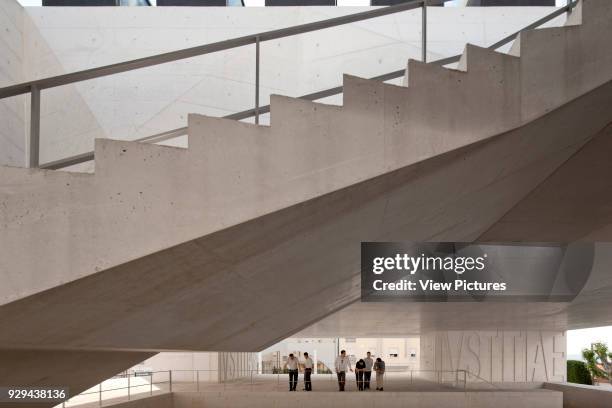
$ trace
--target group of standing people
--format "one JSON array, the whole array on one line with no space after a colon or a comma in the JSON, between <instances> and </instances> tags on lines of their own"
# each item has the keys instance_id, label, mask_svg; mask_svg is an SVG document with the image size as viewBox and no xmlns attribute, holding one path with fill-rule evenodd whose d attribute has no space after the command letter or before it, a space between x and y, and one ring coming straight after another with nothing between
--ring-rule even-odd
<instances>
[{"instance_id":1,"label":"group of standing people","mask_svg":"<svg viewBox=\"0 0 612 408\"><path fill-rule=\"evenodd\" d=\"M376 358L375 362L368 351L366 358L356 361L355 370L358 391L370 390L370 384L372 371L376 371L376 391L383 391L384 382L385 364L381 358ZM339 391L344 391L345 387L347 371L353 372L349 358L346 353L343 349L335 361L335 369L338 381ZM298 380L298 375L300 368L300 361L291 353L285 365L289 373L289 391L296 391ZM313 361L305 351L302 364L304 371L304 379L305 391L312 391L311 375L313 368Z\"/></svg>"},{"instance_id":2,"label":"group of standing people","mask_svg":"<svg viewBox=\"0 0 612 408\"><path fill-rule=\"evenodd\" d=\"M300 365L299 360L291 352L287 361L286 366L288 370L289 374L289 391L296 391L298 380L298 376ZM304 377L305 391L312 391L311 376L313 368L313 360L309 356L306 351L304 354L304 360L302 364L304 369Z\"/></svg>"},{"instance_id":3,"label":"group of standing people","mask_svg":"<svg viewBox=\"0 0 612 408\"><path fill-rule=\"evenodd\" d=\"M355 370L357 386L359 391L368 390L370 389L370 384L372 371L376 371L376 391L383 391L384 383L385 363L381 358L377 358L376 361L373 360L369 351L365 359L359 359L355 365ZM336 359L335 364L335 370L337 374L339 389L339 391L344 391L346 380L346 371L352 371L350 360L343 349L340 354Z\"/></svg>"}]
</instances>

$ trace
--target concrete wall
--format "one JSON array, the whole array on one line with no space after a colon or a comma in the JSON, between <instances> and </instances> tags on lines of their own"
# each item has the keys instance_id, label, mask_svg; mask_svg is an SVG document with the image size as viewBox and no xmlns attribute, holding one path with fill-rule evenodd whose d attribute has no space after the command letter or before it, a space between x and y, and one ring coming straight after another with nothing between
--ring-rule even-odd
<instances>
[{"instance_id":1,"label":"concrete wall","mask_svg":"<svg viewBox=\"0 0 612 408\"><path fill-rule=\"evenodd\" d=\"M566 337L564 332L524 331L445 331L425 334L421 338L421 369L450 370L463 369L481 378L470 378L476 382L484 380L491 382L525 382L566 381Z\"/></svg>"},{"instance_id":2,"label":"concrete wall","mask_svg":"<svg viewBox=\"0 0 612 408\"><path fill-rule=\"evenodd\" d=\"M566 383L545 383L544 388L563 392L563 408L582 408L586 407L593 408L612 408L612 387L603 387Z\"/></svg>"},{"instance_id":3,"label":"concrete wall","mask_svg":"<svg viewBox=\"0 0 612 408\"><path fill-rule=\"evenodd\" d=\"M243 48L44 91L42 100L41 163L93 149L93 140L97 137L129 140L186 125L188 112L219 116L250 108L254 103L254 47ZM332 8L319 7L287 8L68 8L27 8L26 53L28 63L24 73L27 79L50 76L239 36L364 10L352 7ZM261 104L268 103L270 93L295 96L340 85L343 72L368 77L403 68L409 58L420 58L420 11L412 11L262 44L261 55ZM490 44L550 12L551 8L469 9L435 7L429 13L429 59L461 53L466 42L481 45ZM341 103L340 97L328 98L326 102ZM93 164L77 168L92 172ZM565 17L561 17L550 24L560 25ZM186 138L173 142L184 147Z\"/></svg>"},{"instance_id":4,"label":"concrete wall","mask_svg":"<svg viewBox=\"0 0 612 408\"><path fill-rule=\"evenodd\" d=\"M132 370L155 371L173 370L173 381L182 382L191 382L196 380L195 369L200 371L199 377L200 381L218 381L219 357L219 353L213 352L162 352L152 357L133 367Z\"/></svg>"},{"instance_id":5,"label":"concrete wall","mask_svg":"<svg viewBox=\"0 0 612 408\"><path fill-rule=\"evenodd\" d=\"M222 382L249 376L251 372L256 373L258 360L256 353L238 352L162 352L144 361L136 366L132 367L133 370L142 370L161 371L172 370L173 381L180 382L195 382L197 378L202 382ZM197 377L195 371L200 371Z\"/></svg>"},{"instance_id":6,"label":"concrete wall","mask_svg":"<svg viewBox=\"0 0 612 408\"><path fill-rule=\"evenodd\" d=\"M62 157L71 156L93 148L93 142L95 138L103 138L107 136L101 127L90 107L81 94L79 85L70 85L48 89L41 92L41 127L40 150L40 163L44 163L61 157L55 156L51 152L63 151ZM74 71L65 67L65 63L56 55L56 51L49 44L49 40L55 36L49 32L41 32L30 14L34 10L52 10L53 8L37 7L26 9L24 20L24 79L28 80L54 76ZM88 163L75 168L85 171L93 171L93 163ZM29 115L26 119L27 123L26 136L29 136ZM29 95L27 101L26 111L29 112ZM87 85L91 85L90 81L85 83Z\"/></svg>"},{"instance_id":7,"label":"concrete wall","mask_svg":"<svg viewBox=\"0 0 612 408\"><path fill-rule=\"evenodd\" d=\"M257 373L258 362L257 353L243 352L218 352L219 381L222 382L229 381L241 378L248 377Z\"/></svg>"},{"instance_id":8,"label":"concrete wall","mask_svg":"<svg viewBox=\"0 0 612 408\"><path fill-rule=\"evenodd\" d=\"M343 393L333 392L298 393L280 392L254 392L250 393L240 392L174 393L174 408L223 408L227 407L238 408L254 408L265 407L290 408L349 407L372 408L378 407L393 408L435 408L439 407L452 408L514 408L518 407L527 408L562 408L562 393L546 390L527 390L529 391L497 392L388 392L381 393L371 392L347 392Z\"/></svg>"},{"instance_id":9,"label":"concrete wall","mask_svg":"<svg viewBox=\"0 0 612 408\"><path fill-rule=\"evenodd\" d=\"M24 10L15 0L0 0L0 88L24 81L24 73L23 69L24 61ZM26 124L25 117L25 96L18 96L0 100L0 165L24 166L26 162L25 150L26 152L25 133Z\"/></svg>"}]
</instances>

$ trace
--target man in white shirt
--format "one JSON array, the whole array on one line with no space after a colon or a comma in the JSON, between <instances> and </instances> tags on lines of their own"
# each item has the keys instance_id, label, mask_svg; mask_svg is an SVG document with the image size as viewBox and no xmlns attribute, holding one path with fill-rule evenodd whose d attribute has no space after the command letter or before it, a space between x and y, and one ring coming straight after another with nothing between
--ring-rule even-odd
<instances>
[{"instance_id":1,"label":"man in white shirt","mask_svg":"<svg viewBox=\"0 0 612 408\"><path fill-rule=\"evenodd\" d=\"M305 391L312 391L311 376L313 368L313 361L309 356L307 352L305 352L304 355L304 359L303 363L304 369L304 375Z\"/></svg>"},{"instance_id":2,"label":"man in white shirt","mask_svg":"<svg viewBox=\"0 0 612 408\"><path fill-rule=\"evenodd\" d=\"M353 371L351 367L350 362L345 350L342 350L340 354L335 361L335 368L337 375L339 387L339 391L344 391L345 384L346 380L346 371L348 370Z\"/></svg>"},{"instance_id":3,"label":"man in white shirt","mask_svg":"<svg viewBox=\"0 0 612 408\"><path fill-rule=\"evenodd\" d=\"M368 356L364 359L365 363L364 378L364 389L369 391L370 387L370 382L373 364L374 364L374 361L371 356L371 354L368 350L367 355Z\"/></svg>"},{"instance_id":4,"label":"man in white shirt","mask_svg":"<svg viewBox=\"0 0 612 408\"><path fill-rule=\"evenodd\" d=\"M289 387L290 387L289 391L296 391L297 381L298 383L298 378L299 362L297 358L291 353L285 365L289 372Z\"/></svg>"}]
</instances>

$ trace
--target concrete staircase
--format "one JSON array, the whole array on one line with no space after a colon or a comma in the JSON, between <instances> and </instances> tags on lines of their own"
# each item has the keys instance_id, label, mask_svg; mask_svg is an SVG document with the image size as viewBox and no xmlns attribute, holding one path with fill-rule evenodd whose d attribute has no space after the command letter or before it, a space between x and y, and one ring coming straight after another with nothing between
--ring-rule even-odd
<instances>
[{"instance_id":1,"label":"concrete staircase","mask_svg":"<svg viewBox=\"0 0 612 408\"><path fill-rule=\"evenodd\" d=\"M105 371L102 357L96 375L72 374L73 358L57 359L63 353L107 353L125 357L123 369L159 350L258 351L355 301L359 295L359 242L375 240L503 240L510 229L514 240L535 240L538 231L495 227L536 188L541 188L577 153L612 121L612 8L607 0L582 0L565 27L534 30L522 34L508 55L468 45L456 70L409 60L404 87L344 76L344 107L330 106L282 96L271 97L271 126L266 127L199 115L189 115L189 149L98 139L95 148L95 175L4 167L0 169L0 269L4 283L0 287L0 323L12 329L0 331L0 360L11 362L0 369L0 381L22 372L22 384L53 384L59 380L52 375L63 366L65 384L83 379L73 393L119 370L115 360ZM34 376L23 363L29 356L40 362ZM558 240L579 238L573 230L560 231Z\"/></svg>"}]
</instances>

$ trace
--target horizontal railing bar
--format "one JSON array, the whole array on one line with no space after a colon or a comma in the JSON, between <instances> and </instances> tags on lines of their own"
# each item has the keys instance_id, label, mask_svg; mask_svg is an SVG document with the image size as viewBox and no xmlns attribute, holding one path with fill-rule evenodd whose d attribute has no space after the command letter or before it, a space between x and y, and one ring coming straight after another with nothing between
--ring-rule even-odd
<instances>
[{"instance_id":1,"label":"horizontal railing bar","mask_svg":"<svg viewBox=\"0 0 612 408\"><path fill-rule=\"evenodd\" d=\"M515 32L486 48L494 50L508 43L516 38L521 32L536 28L570 10L576 6L577 0L568 4ZM40 165L42 169L56 170L77 164L93 160L94 158L94 152L89 152ZM177 137L187 135L188 127L179 128L134 140L132 141L147 143L156 143ZM336 87L304 95L298 98L312 101L339 94L343 92L343 86ZM223 118L235 120L242 120L255 116L256 113L254 108L224 116ZM372 80L385 81L398 78L405 74L405 70L403 69L370 78ZM444 58L429 62L430 64L445 65L457 62L461 59L461 54ZM270 113L270 105L266 105L259 107L259 114ZM396 6L390 6L383 9ZM408 4L407 2L400 5ZM364 14L358 13L353 15Z\"/></svg>"},{"instance_id":2,"label":"horizontal railing bar","mask_svg":"<svg viewBox=\"0 0 612 408\"><path fill-rule=\"evenodd\" d=\"M429 62L429 64L441 65L445 65L457 62L460 60L462 54L457 54L459 55L452 56Z\"/></svg>"},{"instance_id":3,"label":"horizontal railing bar","mask_svg":"<svg viewBox=\"0 0 612 408\"><path fill-rule=\"evenodd\" d=\"M148 136L133 140L137 142L156 143L167 140L186 135L188 128L186 127L182 127L168 131L167 131L150 136Z\"/></svg>"},{"instance_id":4,"label":"horizontal railing bar","mask_svg":"<svg viewBox=\"0 0 612 408\"><path fill-rule=\"evenodd\" d=\"M39 165L39 169L56 170L78 164L93 160L94 160L94 151L88 152L50 162Z\"/></svg>"},{"instance_id":5,"label":"horizontal railing bar","mask_svg":"<svg viewBox=\"0 0 612 408\"><path fill-rule=\"evenodd\" d=\"M575 6L576 2L573 2L569 4L560 8L554 12L549 14L534 22L511 34L499 41L486 48L494 50L510 42L516 38L520 33L524 31L529 30L536 28L549 21L565 13Z\"/></svg>"},{"instance_id":6,"label":"horizontal railing bar","mask_svg":"<svg viewBox=\"0 0 612 408\"><path fill-rule=\"evenodd\" d=\"M247 45L254 44L259 37L259 42L267 41L296 35L378 17L418 8L424 6L425 0L414 0L399 4L308 23L249 35L160 54L89 69L61 75L27 82L6 87L0 89L0 99L30 92L34 85L40 90L138 69L198 56Z\"/></svg>"}]
</instances>

